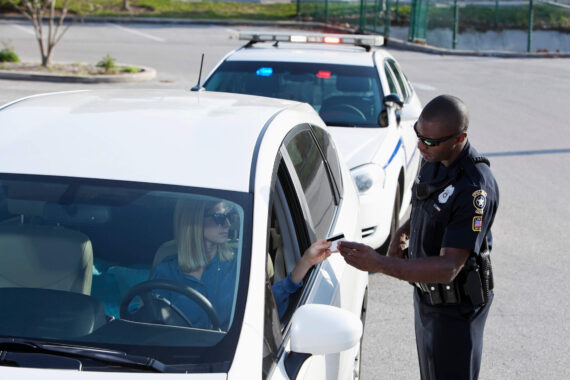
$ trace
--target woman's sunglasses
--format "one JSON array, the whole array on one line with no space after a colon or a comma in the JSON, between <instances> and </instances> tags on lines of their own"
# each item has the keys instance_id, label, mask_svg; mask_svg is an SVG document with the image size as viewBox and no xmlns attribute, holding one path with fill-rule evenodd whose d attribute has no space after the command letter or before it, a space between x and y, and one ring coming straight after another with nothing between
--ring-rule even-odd
<instances>
[{"instance_id":1,"label":"woman's sunglasses","mask_svg":"<svg viewBox=\"0 0 570 380\"><path fill-rule=\"evenodd\" d=\"M418 139L424 144L429 147L433 147L437 146L441 143L446 141L452 138L457 136L459 133L454 134L449 136L437 139L434 139L421 136L418 132L417 127L417 122L416 122L413 127Z\"/></svg>"},{"instance_id":2,"label":"woman's sunglasses","mask_svg":"<svg viewBox=\"0 0 570 380\"><path fill-rule=\"evenodd\" d=\"M207 217L212 217L212 218L216 224L221 226L225 225L226 220L231 223L234 216L234 213L214 213L205 215Z\"/></svg>"}]
</instances>

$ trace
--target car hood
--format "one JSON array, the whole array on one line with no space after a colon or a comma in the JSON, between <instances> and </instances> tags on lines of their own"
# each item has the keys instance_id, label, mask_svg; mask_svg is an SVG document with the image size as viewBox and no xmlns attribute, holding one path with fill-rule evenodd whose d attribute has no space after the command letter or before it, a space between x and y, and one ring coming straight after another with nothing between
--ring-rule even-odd
<instances>
[{"instance_id":1,"label":"car hood","mask_svg":"<svg viewBox=\"0 0 570 380\"><path fill-rule=\"evenodd\" d=\"M388 132L387 128L363 128L337 127L331 126L329 130L333 137L337 146L346 162L350 170L361 165L371 162L378 151Z\"/></svg>"}]
</instances>

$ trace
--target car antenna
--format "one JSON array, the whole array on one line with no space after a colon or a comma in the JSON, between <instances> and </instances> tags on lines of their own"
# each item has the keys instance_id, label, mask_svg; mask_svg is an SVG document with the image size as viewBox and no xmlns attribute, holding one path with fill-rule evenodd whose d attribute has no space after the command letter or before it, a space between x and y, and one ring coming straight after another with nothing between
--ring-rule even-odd
<instances>
[{"instance_id":1,"label":"car antenna","mask_svg":"<svg viewBox=\"0 0 570 380\"><path fill-rule=\"evenodd\" d=\"M202 53L198 79L197 84L197 85L191 88L191 91L199 91L202 87L200 86L202 70L203 69L204 53Z\"/></svg>"}]
</instances>

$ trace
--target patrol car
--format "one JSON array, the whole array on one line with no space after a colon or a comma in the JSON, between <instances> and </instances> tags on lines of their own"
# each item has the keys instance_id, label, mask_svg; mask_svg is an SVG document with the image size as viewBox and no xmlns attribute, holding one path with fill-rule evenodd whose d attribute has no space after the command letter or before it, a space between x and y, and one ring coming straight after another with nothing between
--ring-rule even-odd
<instances>
[{"instance_id":1,"label":"patrol car","mask_svg":"<svg viewBox=\"0 0 570 380\"><path fill-rule=\"evenodd\" d=\"M357 190L323 121L309 105L291 101L232 94L192 93L182 90L110 90L71 92L33 96L0 107L0 333L0 379L139 379L144 372L147 379L357 379L368 282L367 274L347 265L337 252L308 272L301 289L291 296L287 312L278 320L271 284L287 276L309 244L319 238L359 240ZM148 280L159 257L167 257L175 241L173 212L178 202L223 202L226 214L203 215L228 227L224 234L236 260L237 275L222 292L230 301L229 326L220 326L212 300L174 282ZM210 319L208 326L193 326L170 301L156 293L164 286L194 300Z\"/></svg>"},{"instance_id":2,"label":"patrol car","mask_svg":"<svg viewBox=\"0 0 570 380\"><path fill-rule=\"evenodd\" d=\"M404 215L411 200L411 187L419 166L419 157L413 125L422 110L419 98L394 57L381 47L384 39L380 36L315 34L261 33L241 32L238 37L249 42L226 55L201 84L206 90L249 94L297 100L311 104L329 127L350 169L360 193L361 234L366 244L378 249L398 226L399 219Z\"/></svg>"}]
</instances>

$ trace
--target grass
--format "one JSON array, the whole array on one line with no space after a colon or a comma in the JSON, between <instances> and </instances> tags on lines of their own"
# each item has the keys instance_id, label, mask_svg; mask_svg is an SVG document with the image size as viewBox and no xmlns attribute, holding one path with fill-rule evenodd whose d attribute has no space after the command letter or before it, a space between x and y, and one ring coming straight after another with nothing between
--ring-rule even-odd
<instances>
[{"instance_id":1,"label":"grass","mask_svg":"<svg viewBox=\"0 0 570 380\"><path fill-rule=\"evenodd\" d=\"M93 16L118 16L179 18L225 20L250 20L285 21L296 20L297 2L282 4L267 4L240 2L186 1L174 0L131 0L131 13L121 10L122 0L74 0L71 8L72 12ZM528 20L528 6L511 6L499 7L497 25L495 25L495 6L466 6L460 8L460 28L467 28L485 30L497 28L505 28L526 29ZM551 29L570 32L570 10L545 4L534 4L534 27L538 29ZM360 3L330 3L328 9L328 22L358 27L360 20ZM442 27L451 28L453 20L453 8L449 6L436 7L432 6L429 12L429 28ZM324 0L318 2L301 0L301 20L310 21L325 21ZM395 7L393 4L391 16L392 24L403 25L409 24L411 11L409 5L399 5L397 20L395 13ZM374 18L374 6L372 0L367 0L366 12L366 25L372 25ZM8 9L7 0L0 0L0 12L4 12ZM384 17L381 13L376 20L378 25L382 25ZM59 5L63 0L58 0Z\"/></svg>"}]
</instances>

